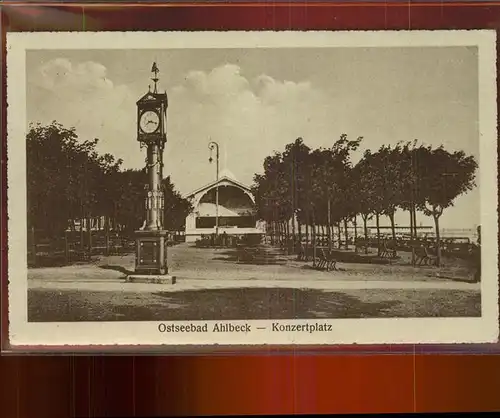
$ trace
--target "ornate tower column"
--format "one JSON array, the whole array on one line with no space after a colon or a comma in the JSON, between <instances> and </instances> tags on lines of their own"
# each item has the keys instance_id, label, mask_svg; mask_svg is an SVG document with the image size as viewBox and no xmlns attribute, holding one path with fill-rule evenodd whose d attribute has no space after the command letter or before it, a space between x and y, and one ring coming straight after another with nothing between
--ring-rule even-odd
<instances>
[{"instance_id":1,"label":"ornate tower column","mask_svg":"<svg viewBox=\"0 0 500 418\"><path fill-rule=\"evenodd\" d=\"M164 194L162 186L163 170L163 153L167 139L167 117L168 98L166 92L158 93L159 70L155 62L153 63L152 70L153 91L150 86L147 93L137 101L137 139L141 147L146 147L146 166L148 182L146 186L145 207L145 220L144 227L136 232L136 247L135 274L128 276L127 280L133 282L174 283L175 279L168 274L167 249L168 231L164 230L163 224L164 202Z\"/></svg>"}]
</instances>

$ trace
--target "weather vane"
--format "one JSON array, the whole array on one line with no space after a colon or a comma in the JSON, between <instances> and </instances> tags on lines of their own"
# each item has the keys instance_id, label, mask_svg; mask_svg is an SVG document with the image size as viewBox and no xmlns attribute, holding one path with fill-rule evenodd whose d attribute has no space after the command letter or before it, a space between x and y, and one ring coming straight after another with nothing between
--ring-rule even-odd
<instances>
[{"instance_id":1,"label":"weather vane","mask_svg":"<svg viewBox=\"0 0 500 418\"><path fill-rule=\"evenodd\" d=\"M158 76L159 70L158 66L157 66L156 62L154 62L152 67L151 72L154 73L154 77L152 77L152 81L154 81L154 93L157 93L157 83L159 80Z\"/></svg>"}]
</instances>

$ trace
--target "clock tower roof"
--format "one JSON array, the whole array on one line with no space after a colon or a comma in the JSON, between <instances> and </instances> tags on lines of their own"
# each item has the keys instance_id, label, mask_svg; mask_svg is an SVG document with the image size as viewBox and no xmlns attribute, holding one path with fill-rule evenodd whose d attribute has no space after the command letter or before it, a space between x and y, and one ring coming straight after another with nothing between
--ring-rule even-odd
<instances>
[{"instance_id":1,"label":"clock tower roof","mask_svg":"<svg viewBox=\"0 0 500 418\"><path fill-rule=\"evenodd\" d=\"M156 93L149 91L147 93L140 98L137 102L138 106L140 104L156 102L168 102L168 97L166 92L162 93Z\"/></svg>"},{"instance_id":2,"label":"clock tower roof","mask_svg":"<svg viewBox=\"0 0 500 418\"><path fill-rule=\"evenodd\" d=\"M159 103L163 102L168 104L168 99L166 91L163 93L158 92L158 86L159 76L158 78L159 69L155 61L152 66L151 72L153 73L153 77L151 79L154 83L153 91L151 91L151 86L149 86L148 92L137 101L137 105L148 103Z\"/></svg>"}]
</instances>

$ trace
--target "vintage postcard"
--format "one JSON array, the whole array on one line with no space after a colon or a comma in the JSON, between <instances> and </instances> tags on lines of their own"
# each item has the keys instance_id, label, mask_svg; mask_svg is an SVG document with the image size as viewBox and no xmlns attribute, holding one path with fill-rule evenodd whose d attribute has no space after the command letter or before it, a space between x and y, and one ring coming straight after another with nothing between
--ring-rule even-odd
<instances>
[{"instance_id":1,"label":"vintage postcard","mask_svg":"<svg viewBox=\"0 0 500 418\"><path fill-rule=\"evenodd\" d=\"M7 39L8 259L9 333L12 346L117 345L300 345L497 342L499 332L498 309L496 32L471 31L291 32L197 32L9 33Z\"/></svg>"}]
</instances>

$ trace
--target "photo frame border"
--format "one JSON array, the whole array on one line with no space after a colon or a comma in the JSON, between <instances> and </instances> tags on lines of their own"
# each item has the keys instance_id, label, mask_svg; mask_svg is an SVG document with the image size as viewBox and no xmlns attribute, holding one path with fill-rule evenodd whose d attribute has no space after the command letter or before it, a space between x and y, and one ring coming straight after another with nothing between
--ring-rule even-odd
<instances>
[{"instance_id":1,"label":"photo frame border","mask_svg":"<svg viewBox=\"0 0 500 418\"><path fill-rule=\"evenodd\" d=\"M260 352L264 350L267 352L286 352L293 351L310 352L312 351L318 353L324 352L333 353L363 353L386 352L415 353L416 350L426 352L436 351L441 352L468 352L472 351L477 352L495 352L500 349L499 344L450 344L435 346L431 344L419 344L416 346L412 344L394 345L374 344L360 346L342 345L329 346L305 345L297 345L289 346L285 345L275 346L264 345L240 346L219 346L215 347L211 345L184 346L180 345L176 346L144 346L146 345L120 346L113 345L105 346L100 345L86 346L63 346L59 347L51 346L47 347L19 346L14 347L9 344L8 337L8 331L5 333L8 323L8 319L5 314L5 307L9 305L5 299L7 295L5 288L7 280L6 272L2 271L2 285L4 292L2 292L2 337L3 349L9 352L34 352L38 353L45 352L128 352L143 352L148 353L159 352L163 353L167 352L178 353L194 352L198 353L201 352L205 353L212 352L218 353L223 352ZM6 151L6 140L5 136L6 122L6 114L5 110L7 106L5 95L5 59L2 63L3 89L3 95L4 104L2 114L3 148L4 156ZM130 10L133 5L125 5L112 5L107 9L112 9L112 13L120 14ZM171 5L172 8L184 9L185 14L187 10L195 10L199 13L200 8L204 8L204 4L187 6L184 4L179 6ZM159 5L153 6L138 6L151 13L157 13L159 9L165 11L172 9ZM377 8L383 7L387 16L387 11L394 7L394 11L399 12L408 8L402 7L383 5L378 4ZM51 12L52 7L44 7L42 15L46 17L57 16L58 10ZM4 171L2 171L2 202L5 202L6 192L4 182L6 177ZM247 6L239 5L240 12L246 7L260 10L264 10L267 8L259 8L256 4ZM5 251L2 254L3 258L2 269L6 269L8 265L7 255ZM17 27L14 31L22 32L27 31L32 31L36 29L25 26L21 28ZM337 11L343 7L352 11L353 5L342 5L336 4ZM317 5L316 10L326 9L331 10L334 6L325 6ZM6 206L2 204L2 221L6 221L7 215L4 211ZM219 6L230 10L237 9L228 4ZM199 23L192 26L198 27L200 22L193 11L193 20ZM307 23L307 19L299 19L303 24L297 24L297 29ZM76 31L82 31L88 28L87 24L83 22L83 26ZM281 16L288 11L284 6L281 10L285 13L277 12L276 14ZM285 28L273 26L270 30L275 31L281 30ZM6 32L2 31L2 40L5 46ZM300 11L300 5L303 9L307 6L298 4L293 7ZM97 11L99 7L86 6L87 10L91 9ZM58 31L57 25L52 23L54 31ZM101 21L109 22L109 15ZM36 26L41 29L48 24L44 21L45 25ZM59 10L65 8L60 6L53 6ZM2 233L2 239L6 241L6 235ZM84 11L78 16L83 17L86 15ZM169 22L167 18L164 25L168 26ZM55 22L61 24L61 21L56 18ZM6 163L1 167L6 171ZM359 23L360 29L363 30L362 23ZM5 13L2 16L2 23L5 18ZM342 21L349 24L349 19ZM214 21L208 23L209 26L214 24ZM373 10L374 5L368 7ZM388 27L387 20L384 26ZM96 23L102 20L96 19ZM167 26L164 30L170 30ZM209 7L205 5L205 10ZM308 10L308 15L312 12ZM365 6L358 6L358 12L360 7ZM4 49L4 58L5 56L5 47ZM497 73L498 71L498 62L497 64ZM268 6L267 10L271 10ZM79 15L75 12L75 16ZM438 29L446 29L442 27ZM4 248L8 248L5 244Z\"/></svg>"}]
</instances>

